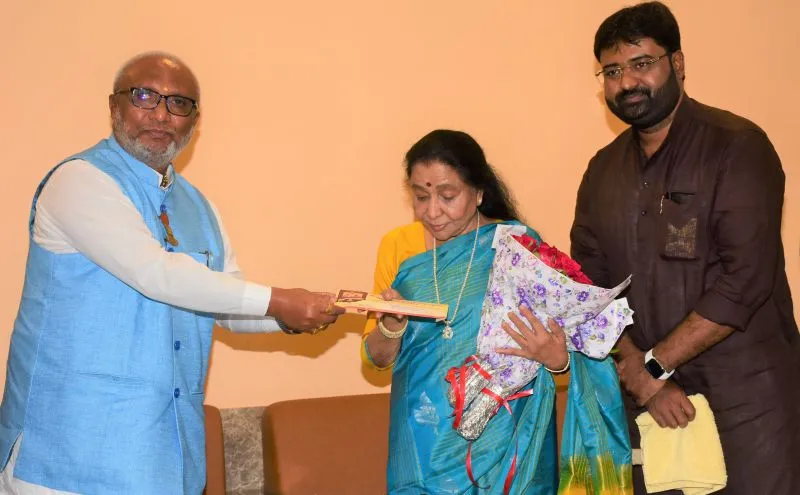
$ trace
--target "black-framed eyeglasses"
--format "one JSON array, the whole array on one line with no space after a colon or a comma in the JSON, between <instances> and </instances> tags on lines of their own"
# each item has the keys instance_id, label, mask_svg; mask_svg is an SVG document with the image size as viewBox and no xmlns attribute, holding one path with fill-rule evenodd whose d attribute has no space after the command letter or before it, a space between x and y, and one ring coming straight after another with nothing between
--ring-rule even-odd
<instances>
[{"instance_id":1,"label":"black-framed eyeglasses","mask_svg":"<svg viewBox=\"0 0 800 495\"><path fill-rule=\"evenodd\" d=\"M151 110L156 108L159 105L162 98L165 100L167 111L174 115L184 117L189 116L198 106L196 100L180 95L163 95L151 89L138 87L115 90L114 95L129 93L131 103L138 108Z\"/></svg>"},{"instance_id":2,"label":"black-framed eyeglasses","mask_svg":"<svg viewBox=\"0 0 800 495\"><path fill-rule=\"evenodd\" d=\"M600 82L611 81L617 81L622 78L624 71L628 70L635 75L643 75L650 71L658 61L668 56L672 53L670 51L659 56L642 58L623 65L617 65L605 67L594 74Z\"/></svg>"}]
</instances>

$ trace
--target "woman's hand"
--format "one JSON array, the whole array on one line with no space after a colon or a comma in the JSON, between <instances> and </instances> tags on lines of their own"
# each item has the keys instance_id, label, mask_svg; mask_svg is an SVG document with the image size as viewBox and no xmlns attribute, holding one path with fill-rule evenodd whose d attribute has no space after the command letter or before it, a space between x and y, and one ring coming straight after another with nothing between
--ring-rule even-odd
<instances>
[{"instance_id":1,"label":"woman's hand","mask_svg":"<svg viewBox=\"0 0 800 495\"><path fill-rule=\"evenodd\" d=\"M386 329L393 332L399 331L404 328L407 322L407 316L403 315L385 314L386 313L376 312L375 315L376 319L382 322ZM398 291L390 288L383 291L380 295L386 301L399 300L403 300L403 298Z\"/></svg>"},{"instance_id":2,"label":"woman's hand","mask_svg":"<svg viewBox=\"0 0 800 495\"><path fill-rule=\"evenodd\" d=\"M385 334L383 329L376 327L367 337L365 343L368 352L374 365L382 369L391 365L395 360L400 351L403 339L401 337L405 330L408 321L406 316L387 314L375 311L374 315L379 325L381 325L389 332L396 334L393 338ZM387 301L404 299L397 291L390 288L385 290L381 293L381 297Z\"/></svg>"},{"instance_id":3,"label":"woman's hand","mask_svg":"<svg viewBox=\"0 0 800 495\"><path fill-rule=\"evenodd\" d=\"M566 335L562 328L551 319L548 320L549 333L538 319L528 308L523 306L519 309L526 322L515 313L510 312L507 317L513 322L516 329L512 329L508 322L503 322L502 327L521 348L496 348L497 353L522 357L539 362L550 370L562 370L568 365L568 353L566 343Z\"/></svg>"}]
</instances>

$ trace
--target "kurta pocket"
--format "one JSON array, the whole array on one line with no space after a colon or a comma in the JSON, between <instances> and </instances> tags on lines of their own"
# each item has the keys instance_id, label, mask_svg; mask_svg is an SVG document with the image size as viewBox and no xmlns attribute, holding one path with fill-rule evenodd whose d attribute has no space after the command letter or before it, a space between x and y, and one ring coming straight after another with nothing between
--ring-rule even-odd
<instances>
[{"instance_id":1,"label":"kurta pocket","mask_svg":"<svg viewBox=\"0 0 800 495\"><path fill-rule=\"evenodd\" d=\"M659 209L660 213L657 232L658 237L659 253L665 259L689 260L698 259L702 250L702 245L705 238L699 215L699 208L694 204L695 198L693 193L668 193L661 200Z\"/></svg>"}]
</instances>

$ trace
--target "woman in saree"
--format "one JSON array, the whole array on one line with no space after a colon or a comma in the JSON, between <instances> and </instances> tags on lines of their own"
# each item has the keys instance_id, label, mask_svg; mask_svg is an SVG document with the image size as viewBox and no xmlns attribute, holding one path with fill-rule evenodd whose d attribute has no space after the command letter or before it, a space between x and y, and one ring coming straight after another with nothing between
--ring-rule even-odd
<instances>
[{"instance_id":1,"label":"woman in saree","mask_svg":"<svg viewBox=\"0 0 800 495\"><path fill-rule=\"evenodd\" d=\"M503 327L520 347L497 350L540 362L546 368L524 389L533 391L530 396L508 402L509 412L502 407L471 445L453 429L445 374L475 353L482 306L494 255L492 241L498 225L522 225L508 191L486 160L483 150L467 133L437 129L424 137L406 153L406 172L417 222L390 231L381 241L375 273L375 291L388 300L401 299L449 304L448 318L441 322L383 314L370 315L362 342L362 359L374 368L392 371L389 453L387 472L388 493L392 495L486 494L628 494L630 490L630 448L615 367L610 359L597 361L568 353L563 330L550 320L547 330L526 307L511 315ZM572 367L559 473L557 456L554 373L565 372ZM540 239L535 231L526 227L528 235Z\"/></svg>"}]
</instances>

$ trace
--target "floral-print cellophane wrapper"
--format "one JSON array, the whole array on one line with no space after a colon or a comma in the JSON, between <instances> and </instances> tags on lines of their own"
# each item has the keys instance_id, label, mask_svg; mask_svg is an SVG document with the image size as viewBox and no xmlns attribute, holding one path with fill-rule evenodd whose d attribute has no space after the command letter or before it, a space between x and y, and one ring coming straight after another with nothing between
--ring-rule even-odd
<instances>
[{"instance_id":1,"label":"floral-print cellophane wrapper","mask_svg":"<svg viewBox=\"0 0 800 495\"><path fill-rule=\"evenodd\" d=\"M511 236L522 233L511 227L497 228L493 246L496 252L483 305L477 347L477 363L489 374L489 380L477 372L474 366L462 367L466 372L466 384L463 415L457 430L460 435L469 440L477 439L491 418L499 408L497 399L480 392L485 388L505 399L517 392L536 376L541 364L524 358L496 353L496 348L519 347L501 327L509 312L517 312L521 306L527 306L547 329L547 318L555 320L566 332L568 350L580 352L590 357L601 359L607 356L626 326L632 323L632 312L625 298L615 299L630 284L630 277L616 287L609 289L578 283L547 265ZM452 388L449 393L450 404L454 406L454 394Z\"/></svg>"}]
</instances>

